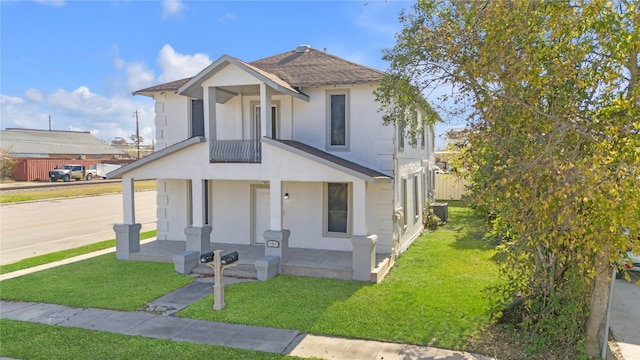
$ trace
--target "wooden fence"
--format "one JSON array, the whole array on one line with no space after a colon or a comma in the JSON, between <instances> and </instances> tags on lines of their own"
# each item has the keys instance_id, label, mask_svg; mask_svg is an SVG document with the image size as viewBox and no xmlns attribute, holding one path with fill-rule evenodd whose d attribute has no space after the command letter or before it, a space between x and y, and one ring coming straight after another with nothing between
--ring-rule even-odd
<instances>
[{"instance_id":1,"label":"wooden fence","mask_svg":"<svg viewBox=\"0 0 640 360\"><path fill-rule=\"evenodd\" d=\"M463 179L459 177L454 174L435 174L435 198L438 200L461 200L462 196L467 193L467 189L468 181Z\"/></svg>"}]
</instances>

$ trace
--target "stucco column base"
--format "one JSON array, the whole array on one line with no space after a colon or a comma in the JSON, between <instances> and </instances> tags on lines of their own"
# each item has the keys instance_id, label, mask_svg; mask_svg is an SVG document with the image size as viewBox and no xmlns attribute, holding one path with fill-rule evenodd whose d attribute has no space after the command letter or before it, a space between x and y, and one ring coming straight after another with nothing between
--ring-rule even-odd
<instances>
[{"instance_id":1,"label":"stucco column base","mask_svg":"<svg viewBox=\"0 0 640 360\"><path fill-rule=\"evenodd\" d=\"M141 224L115 224L113 228L116 234L116 258L122 260L129 260L131 253L140 252L140 234Z\"/></svg>"},{"instance_id":2,"label":"stucco column base","mask_svg":"<svg viewBox=\"0 0 640 360\"><path fill-rule=\"evenodd\" d=\"M212 231L211 226L205 226L201 227L186 227L184 231L186 238L186 251L195 251L201 253L205 253L210 251L210 235Z\"/></svg>"},{"instance_id":3,"label":"stucco column base","mask_svg":"<svg viewBox=\"0 0 640 360\"><path fill-rule=\"evenodd\" d=\"M371 272L375 265L376 246L378 239L377 235L358 236L353 236L351 239L353 249L352 254L352 261L353 279L360 281L371 281Z\"/></svg>"},{"instance_id":4,"label":"stucco column base","mask_svg":"<svg viewBox=\"0 0 640 360\"><path fill-rule=\"evenodd\" d=\"M278 269L278 273L281 273L282 265L288 258L289 254L289 249L288 242L290 235L290 230L285 229L281 230L268 230L263 233L263 236L265 240L265 256L276 256L280 258Z\"/></svg>"}]
</instances>

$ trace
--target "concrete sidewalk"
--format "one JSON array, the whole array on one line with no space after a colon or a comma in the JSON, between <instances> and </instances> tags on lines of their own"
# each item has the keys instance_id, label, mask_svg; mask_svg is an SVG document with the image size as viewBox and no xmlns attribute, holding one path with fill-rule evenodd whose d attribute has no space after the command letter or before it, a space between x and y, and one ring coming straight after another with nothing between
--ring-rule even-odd
<instances>
[{"instance_id":1,"label":"concrete sidewalk","mask_svg":"<svg viewBox=\"0 0 640 360\"><path fill-rule=\"evenodd\" d=\"M388 360L399 359L446 359L451 360L474 359L488 359L484 356L461 352L418 346L310 335L295 331L234 324L213 322L153 314L146 312L127 312L89 308L73 308L59 305L35 303L1 301L0 306L0 317L8 319L110 332L128 335L199 343L313 358L354 360L363 359L383 359Z\"/></svg>"},{"instance_id":2,"label":"concrete sidewalk","mask_svg":"<svg viewBox=\"0 0 640 360\"><path fill-rule=\"evenodd\" d=\"M90 308L75 308L52 304L0 301L0 318L54 325L73 327L153 338L192 342L291 355L312 358L356 360L383 359L387 360L402 359L446 359L451 360L474 359L490 359L485 356L462 352L419 346L311 335L296 331L235 324L212 322L175 317L171 315L212 293L212 278L198 280L182 288L153 301L147 305L147 312L128 312ZM246 280L225 278L225 284Z\"/></svg>"}]
</instances>

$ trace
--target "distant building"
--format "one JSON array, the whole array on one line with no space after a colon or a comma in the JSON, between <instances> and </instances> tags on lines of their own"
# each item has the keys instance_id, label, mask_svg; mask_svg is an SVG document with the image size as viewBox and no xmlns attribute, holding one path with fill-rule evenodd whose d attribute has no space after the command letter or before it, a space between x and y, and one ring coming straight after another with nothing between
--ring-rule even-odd
<instances>
[{"instance_id":1,"label":"distant building","mask_svg":"<svg viewBox=\"0 0 640 360\"><path fill-rule=\"evenodd\" d=\"M126 153L111 146L96 138L88 132L67 131L55 130L44 130L9 128L5 130L0 130L0 147L6 153L15 158L45 158L68 159L102 159L106 160L117 159L124 157Z\"/></svg>"}]
</instances>

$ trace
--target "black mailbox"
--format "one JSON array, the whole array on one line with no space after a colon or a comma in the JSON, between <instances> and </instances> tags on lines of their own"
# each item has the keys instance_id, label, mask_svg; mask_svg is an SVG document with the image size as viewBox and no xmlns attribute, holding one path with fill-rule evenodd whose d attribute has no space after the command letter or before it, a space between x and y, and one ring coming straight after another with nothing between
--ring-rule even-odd
<instances>
[{"instance_id":1,"label":"black mailbox","mask_svg":"<svg viewBox=\"0 0 640 360\"><path fill-rule=\"evenodd\" d=\"M207 263L213 261L214 257L214 253L212 252L209 252L201 254L200 259L200 263Z\"/></svg>"},{"instance_id":2,"label":"black mailbox","mask_svg":"<svg viewBox=\"0 0 640 360\"><path fill-rule=\"evenodd\" d=\"M222 265L226 265L231 264L238 261L239 259L239 257L238 252L235 251L224 255L222 255L221 259L221 263Z\"/></svg>"}]
</instances>

